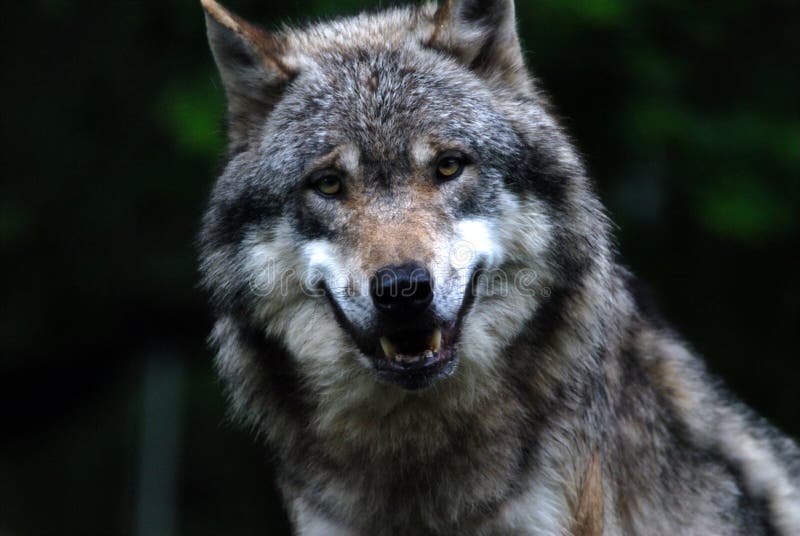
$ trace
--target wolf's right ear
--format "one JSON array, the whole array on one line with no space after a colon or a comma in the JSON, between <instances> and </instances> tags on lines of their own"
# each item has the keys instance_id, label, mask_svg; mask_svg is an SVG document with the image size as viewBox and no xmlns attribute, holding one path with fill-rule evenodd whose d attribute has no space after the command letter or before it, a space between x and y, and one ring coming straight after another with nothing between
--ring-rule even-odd
<instances>
[{"instance_id":1,"label":"wolf's right ear","mask_svg":"<svg viewBox=\"0 0 800 536\"><path fill-rule=\"evenodd\" d=\"M514 0L443 0L433 17L433 31L426 41L427 46L440 50L453 56L483 78L490 80L500 80L504 85L524 89L530 89L530 81L525 66L516 26Z\"/></svg>"},{"instance_id":2,"label":"wolf's right ear","mask_svg":"<svg viewBox=\"0 0 800 536\"><path fill-rule=\"evenodd\" d=\"M224 8L214 0L200 0L205 10L208 40L226 92L228 107L228 135L235 146L245 144L259 126L296 73L290 65L284 40L242 19Z\"/></svg>"}]
</instances>

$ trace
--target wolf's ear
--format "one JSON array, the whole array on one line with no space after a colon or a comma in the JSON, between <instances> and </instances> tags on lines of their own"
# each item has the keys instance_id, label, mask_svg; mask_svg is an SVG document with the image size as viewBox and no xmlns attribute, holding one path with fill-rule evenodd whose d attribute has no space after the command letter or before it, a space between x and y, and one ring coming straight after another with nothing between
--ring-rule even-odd
<instances>
[{"instance_id":1,"label":"wolf's ear","mask_svg":"<svg viewBox=\"0 0 800 536\"><path fill-rule=\"evenodd\" d=\"M503 83L526 89L530 84L524 64L523 56L516 29L515 9L513 0L444 0L434 15L434 30L427 43L431 47L450 53L478 74L488 79L499 78Z\"/></svg>"},{"instance_id":2,"label":"wolf's ear","mask_svg":"<svg viewBox=\"0 0 800 536\"><path fill-rule=\"evenodd\" d=\"M200 0L205 10L208 40L226 92L228 105L228 134L233 145L247 144L248 139L261 124L288 83L297 73L288 65L286 43L279 37L251 24L225 9L214 0Z\"/></svg>"}]
</instances>

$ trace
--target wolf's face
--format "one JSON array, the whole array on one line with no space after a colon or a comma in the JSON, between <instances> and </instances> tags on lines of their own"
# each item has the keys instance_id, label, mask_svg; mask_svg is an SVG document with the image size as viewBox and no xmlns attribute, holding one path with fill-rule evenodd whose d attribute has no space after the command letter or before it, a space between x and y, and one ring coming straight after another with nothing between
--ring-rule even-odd
<instances>
[{"instance_id":1,"label":"wolf's face","mask_svg":"<svg viewBox=\"0 0 800 536\"><path fill-rule=\"evenodd\" d=\"M561 148L559 132L544 110L523 70L510 3L501 2L488 11L476 10L480 2L387 12L276 35L267 34L207 1L210 40L229 96L231 158L216 187L203 227L203 271L221 313L239 318L285 345L306 375L320 382L369 370L380 379L414 390L454 373L458 361L490 372L497 356L535 310L542 293L559 284L556 273L578 257L553 243L568 229L558 222L571 211L570 186L561 178L580 169L575 157Z\"/></svg>"}]
</instances>

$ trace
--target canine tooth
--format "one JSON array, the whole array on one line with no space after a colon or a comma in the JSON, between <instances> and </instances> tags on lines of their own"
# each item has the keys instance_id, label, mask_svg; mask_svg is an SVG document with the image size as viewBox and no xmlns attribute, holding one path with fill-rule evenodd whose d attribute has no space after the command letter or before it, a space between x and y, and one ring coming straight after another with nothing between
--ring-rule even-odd
<instances>
[{"instance_id":1,"label":"canine tooth","mask_svg":"<svg viewBox=\"0 0 800 536\"><path fill-rule=\"evenodd\" d=\"M396 349L394 345L385 337L380 337L380 343L384 353L388 359L394 359L396 354Z\"/></svg>"},{"instance_id":2,"label":"canine tooth","mask_svg":"<svg viewBox=\"0 0 800 536\"><path fill-rule=\"evenodd\" d=\"M434 352L439 351L441 346L442 334L441 329L437 327L434 330L432 334L429 343L431 348Z\"/></svg>"},{"instance_id":3,"label":"canine tooth","mask_svg":"<svg viewBox=\"0 0 800 536\"><path fill-rule=\"evenodd\" d=\"M431 350L429 349L425 351L424 356L426 358L431 358L434 356L434 352Z\"/></svg>"}]
</instances>

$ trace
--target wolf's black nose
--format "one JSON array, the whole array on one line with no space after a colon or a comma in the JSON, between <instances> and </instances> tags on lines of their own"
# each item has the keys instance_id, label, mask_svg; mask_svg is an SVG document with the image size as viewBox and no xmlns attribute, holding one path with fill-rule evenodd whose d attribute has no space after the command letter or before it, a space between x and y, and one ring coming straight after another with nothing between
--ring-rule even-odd
<instances>
[{"instance_id":1,"label":"wolf's black nose","mask_svg":"<svg viewBox=\"0 0 800 536\"><path fill-rule=\"evenodd\" d=\"M407 263L402 265L386 266L377 271L371 282L371 295L376 308L385 314L397 320L408 320L427 309L433 298L433 288L430 272L419 263Z\"/></svg>"}]
</instances>

